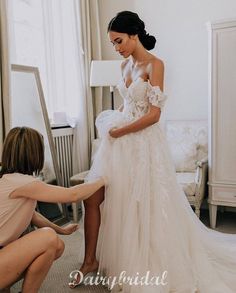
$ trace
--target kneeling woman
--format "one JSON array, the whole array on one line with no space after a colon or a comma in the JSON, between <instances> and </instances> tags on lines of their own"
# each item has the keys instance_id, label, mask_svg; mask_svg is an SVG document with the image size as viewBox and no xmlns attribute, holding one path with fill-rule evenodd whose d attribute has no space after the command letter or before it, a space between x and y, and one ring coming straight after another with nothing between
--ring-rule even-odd
<instances>
[{"instance_id":1,"label":"kneeling woman","mask_svg":"<svg viewBox=\"0 0 236 293\"><path fill-rule=\"evenodd\" d=\"M35 212L36 201L49 202L58 202L63 203L70 202L74 202L86 199L103 186L105 181L102 178L90 183L83 184L69 188L49 185L37 179L33 175L37 174L42 170L44 162L44 145L42 135L33 129L25 127L16 127L10 131L4 143L2 158L2 168L0 172L0 290L9 286L24 275L24 279L22 292L29 292L34 293L38 291L54 260L60 257L64 249L64 244L61 239L57 236L56 232L63 234L70 234L77 229L77 225L72 224L62 228L54 224ZM20 237L31 221L37 226L41 228L24 236Z\"/></svg>"}]
</instances>

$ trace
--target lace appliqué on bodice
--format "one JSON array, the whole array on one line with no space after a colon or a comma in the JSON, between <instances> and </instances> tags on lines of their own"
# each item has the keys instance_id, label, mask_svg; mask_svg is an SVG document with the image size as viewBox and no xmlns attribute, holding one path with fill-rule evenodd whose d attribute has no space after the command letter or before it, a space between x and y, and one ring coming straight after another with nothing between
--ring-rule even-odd
<instances>
[{"instance_id":1,"label":"lace appliqu\u00e9 on bodice","mask_svg":"<svg viewBox=\"0 0 236 293\"><path fill-rule=\"evenodd\" d=\"M117 87L124 100L124 106L123 113L128 120L135 120L141 117L149 111L150 104L157 107L162 108L164 106L167 96L161 91L159 86L152 86L149 81L145 81L140 77L132 82L128 88L122 80Z\"/></svg>"}]
</instances>

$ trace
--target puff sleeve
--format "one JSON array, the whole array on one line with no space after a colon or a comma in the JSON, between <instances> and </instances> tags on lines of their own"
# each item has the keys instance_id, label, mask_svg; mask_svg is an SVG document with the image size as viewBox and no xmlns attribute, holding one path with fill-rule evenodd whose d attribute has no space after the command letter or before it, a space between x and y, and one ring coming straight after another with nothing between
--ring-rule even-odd
<instances>
[{"instance_id":1,"label":"puff sleeve","mask_svg":"<svg viewBox=\"0 0 236 293\"><path fill-rule=\"evenodd\" d=\"M162 108L164 107L166 99L167 99L167 95L162 92L159 86L152 86L149 82L147 94L148 98L150 104L157 107Z\"/></svg>"}]
</instances>

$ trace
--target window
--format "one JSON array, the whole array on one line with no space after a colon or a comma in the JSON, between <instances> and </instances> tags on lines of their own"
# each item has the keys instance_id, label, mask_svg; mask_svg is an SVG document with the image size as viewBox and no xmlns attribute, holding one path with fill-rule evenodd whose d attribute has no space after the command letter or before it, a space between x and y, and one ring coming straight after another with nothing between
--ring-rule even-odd
<instances>
[{"instance_id":1,"label":"window","mask_svg":"<svg viewBox=\"0 0 236 293\"><path fill-rule=\"evenodd\" d=\"M74 0L69 0L65 1L61 0L10 0L10 13L11 17L10 22L11 56L11 63L19 64L38 67L39 69L49 116L52 119L54 112L66 112L69 117L73 119L77 119L79 114L79 99L82 98L82 77L80 59L81 51L79 31L78 29L79 25L78 12L77 15Z\"/></svg>"}]
</instances>

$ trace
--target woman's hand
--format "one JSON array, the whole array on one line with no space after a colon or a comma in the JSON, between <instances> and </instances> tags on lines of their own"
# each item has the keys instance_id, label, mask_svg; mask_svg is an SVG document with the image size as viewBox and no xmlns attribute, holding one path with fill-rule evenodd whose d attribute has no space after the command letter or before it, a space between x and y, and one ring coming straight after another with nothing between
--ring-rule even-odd
<instances>
[{"instance_id":1,"label":"woman's hand","mask_svg":"<svg viewBox=\"0 0 236 293\"><path fill-rule=\"evenodd\" d=\"M69 235L73 233L77 230L79 229L79 225L77 224L68 224L67 226L63 227L61 227L61 229L60 234L63 235Z\"/></svg>"},{"instance_id":2,"label":"woman's hand","mask_svg":"<svg viewBox=\"0 0 236 293\"><path fill-rule=\"evenodd\" d=\"M120 129L116 127L113 128L112 127L109 131L109 135L113 138L118 138L124 135L121 133L121 129Z\"/></svg>"},{"instance_id":3,"label":"woman's hand","mask_svg":"<svg viewBox=\"0 0 236 293\"><path fill-rule=\"evenodd\" d=\"M78 230L79 226L78 224L68 224L67 226L63 227L59 226L54 223L50 221L39 213L35 211L31 220L32 224L39 228L48 227L52 228L53 230L59 234L64 235L69 235Z\"/></svg>"}]
</instances>

